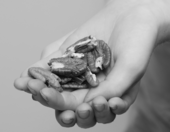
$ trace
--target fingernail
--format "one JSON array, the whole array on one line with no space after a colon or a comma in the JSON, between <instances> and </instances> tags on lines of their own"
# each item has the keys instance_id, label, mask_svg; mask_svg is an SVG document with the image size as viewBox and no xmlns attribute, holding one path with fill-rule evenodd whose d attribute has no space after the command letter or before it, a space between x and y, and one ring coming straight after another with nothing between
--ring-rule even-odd
<instances>
[{"instance_id":1,"label":"fingernail","mask_svg":"<svg viewBox=\"0 0 170 132\"><path fill-rule=\"evenodd\" d=\"M85 119L89 117L90 113L90 111L88 110L86 111L78 111L78 116L83 119Z\"/></svg>"},{"instance_id":2,"label":"fingernail","mask_svg":"<svg viewBox=\"0 0 170 132\"><path fill-rule=\"evenodd\" d=\"M32 94L36 96L37 95L36 91L30 88L28 88Z\"/></svg>"},{"instance_id":3,"label":"fingernail","mask_svg":"<svg viewBox=\"0 0 170 132\"><path fill-rule=\"evenodd\" d=\"M75 120L73 119L69 119L65 120L67 119L62 119L62 122L66 124L70 124Z\"/></svg>"},{"instance_id":4,"label":"fingernail","mask_svg":"<svg viewBox=\"0 0 170 132\"><path fill-rule=\"evenodd\" d=\"M43 98L46 102L48 102L48 98L44 95L42 91L40 91L40 93Z\"/></svg>"},{"instance_id":5,"label":"fingernail","mask_svg":"<svg viewBox=\"0 0 170 132\"><path fill-rule=\"evenodd\" d=\"M94 106L96 110L96 111L100 112L104 110L105 109L105 105L103 104L101 105L96 105Z\"/></svg>"}]
</instances>

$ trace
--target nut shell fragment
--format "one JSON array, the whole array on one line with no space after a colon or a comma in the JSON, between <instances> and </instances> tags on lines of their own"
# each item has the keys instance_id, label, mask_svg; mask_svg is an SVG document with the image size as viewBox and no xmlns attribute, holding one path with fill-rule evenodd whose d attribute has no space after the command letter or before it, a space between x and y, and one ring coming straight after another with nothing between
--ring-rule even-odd
<instances>
[{"instance_id":1,"label":"nut shell fragment","mask_svg":"<svg viewBox=\"0 0 170 132\"><path fill-rule=\"evenodd\" d=\"M87 88L87 84L78 84L74 82L70 83L62 85L61 85L63 89L83 89Z\"/></svg>"},{"instance_id":2,"label":"nut shell fragment","mask_svg":"<svg viewBox=\"0 0 170 132\"><path fill-rule=\"evenodd\" d=\"M36 79L38 79L42 81L48 85L49 87L53 87L54 88L60 92L64 91L63 90L60 85L59 82L60 78L56 75L47 70L40 67L32 67L28 69L28 71L29 75Z\"/></svg>"},{"instance_id":3,"label":"nut shell fragment","mask_svg":"<svg viewBox=\"0 0 170 132\"><path fill-rule=\"evenodd\" d=\"M102 40L97 40L93 37L92 36L88 36L79 40L67 48L63 56L58 58L52 58L48 64L50 67L50 71L60 77L58 80L64 90L65 89L70 88L75 89L84 88L88 88L89 84L92 87L96 87L99 85L99 81L95 74L100 72L100 71L105 69L108 68L111 62L111 51L108 45ZM40 77L42 80L44 80L44 78Z\"/></svg>"},{"instance_id":4,"label":"nut shell fragment","mask_svg":"<svg viewBox=\"0 0 170 132\"><path fill-rule=\"evenodd\" d=\"M77 77L74 77L72 80L78 84L81 84L86 80L85 75L81 75Z\"/></svg>"},{"instance_id":5,"label":"nut shell fragment","mask_svg":"<svg viewBox=\"0 0 170 132\"><path fill-rule=\"evenodd\" d=\"M85 72L87 65L87 63L81 59L77 58L62 57L60 58L55 58L50 60L49 65L50 67L51 65L51 72L52 72L57 75L61 76L74 77L78 76ZM65 66L62 68L56 68L52 67L52 64L56 62L57 63L61 63Z\"/></svg>"},{"instance_id":6,"label":"nut shell fragment","mask_svg":"<svg viewBox=\"0 0 170 132\"><path fill-rule=\"evenodd\" d=\"M96 40L98 44L96 47L96 49L99 55L98 56L98 57L102 57L103 60L102 65L104 69L108 68L109 64L110 66L111 60L111 50L109 46L102 40Z\"/></svg>"},{"instance_id":7,"label":"nut shell fragment","mask_svg":"<svg viewBox=\"0 0 170 132\"><path fill-rule=\"evenodd\" d=\"M88 53L87 56L87 60L88 66L91 71L91 72L96 73L100 72L99 71L98 67L96 67L95 63L97 56L96 50L93 51Z\"/></svg>"},{"instance_id":8,"label":"nut shell fragment","mask_svg":"<svg viewBox=\"0 0 170 132\"><path fill-rule=\"evenodd\" d=\"M59 83L61 84L65 84L71 81L73 79L71 78L66 78L60 77Z\"/></svg>"},{"instance_id":9,"label":"nut shell fragment","mask_svg":"<svg viewBox=\"0 0 170 132\"><path fill-rule=\"evenodd\" d=\"M85 75L85 77L90 86L95 87L97 87L99 85L99 81L95 74L91 73L91 71L87 68Z\"/></svg>"},{"instance_id":10,"label":"nut shell fragment","mask_svg":"<svg viewBox=\"0 0 170 132\"><path fill-rule=\"evenodd\" d=\"M67 48L66 51L63 56L65 57L70 56L74 53L86 53L90 51L95 48L96 44L95 41L96 39L94 37L90 36L86 37L85 37L79 40Z\"/></svg>"}]
</instances>

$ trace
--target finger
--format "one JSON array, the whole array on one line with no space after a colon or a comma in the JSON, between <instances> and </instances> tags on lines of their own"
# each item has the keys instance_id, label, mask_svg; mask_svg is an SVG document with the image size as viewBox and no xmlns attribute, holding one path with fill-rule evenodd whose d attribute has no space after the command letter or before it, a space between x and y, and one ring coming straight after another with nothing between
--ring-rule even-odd
<instances>
[{"instance_id":1,"label":"finger","mask_svg":"<svg viewBox=\"0 0 170 132\"><path fill-rule=\"evenodd\" d=\"M29 81L34 79L31 77L30 76L28 73L28 69L31 67L39 67L49 70L49 68L48 64L47 64L50 59L58 56L61 56L61 51L58 51L56 52L48 58L43 59L34 64L25 70L21 75L21 76L14 81L14 87L15 85L16 89L21 90L26 92L31 93L29 89L28 88L29 85L28 84Z\"/></svg>"},{"instance_id":2,"label":"finger","mask_svg":"<svg viewBox=\"0 0 170 132\"><path fill-rule=\"evenodd\" d=\"M59 56L57 57L61 56L61 51L58 51L56 52L48 58L43 59L32 65L25 70L21 75L21 76L14 81L14 86L19 90L20 90L24 91L29 92L29 90L27 86L28 86L28 82L33 79L28 73L28 69L31 67L39 67L49 70L48 62L50 59Z\"/></svg>"},{"instance_id":3,"label":"finger","mask_svg":"<svg viewBox=\"0 0 170 132\"><path fill-rule=\"evenodd\" d=\"M53 58L57 58L62 56L62 52L59 50L53 53L47 57L43 59L39 60L39 61L32 65L27 68L26 69L21 75L21 77L29 76L28 71L29 68L32 67L40 67L45 69L50 70L50 68L48 64L49 61Z\"/></svg>"},{"instance_id":4,"label":"finger","mask_svg":"<svg viewBox=\"0 0 170 132\"><path fill-rule=\"evenodd\" d=\"M48 105L44 98L43 99L40 93L40 92L42 89L47 87L43 82L37 79L31 79L28 83L27 87L32 94L32 99L36 101L38 101L45 106L49 106Z\"/></svg>"},{"instance_id":5,"label":"finger","mask_svg":"<svg viewBox=\"0 0 170 132\"><path fill-rule=\"evenodd\" d=\"M107 101L104 97L100 96L98 97L96 97L92 102L92 107L93 105L96 121L99 123L104 123L102 124L111 123L115 118L115 114L113 114L110 110L110 108Z\"/></svg>"},{"instance_id":6,"label":"finger","mask_svg":"<svg viewBox=\"0 0 170 132\"><path fill-rule=\"evenodd\" d=\"M126 112L133 103L135 100L136 99L139 88L139 82L137 85L127 91L121 98L119 97L115 97L111 98L108 102L111 109L113 113L118 114L122 114Z\"/></svg>"},{"instance_id":7,"label":"finger","mask_svg":"<svg viewBox=\"0 0 170 132\"><path fill-rule=\"evenodd\" d=\"M113 112L113 113L118 114L122 114L126 112L128 110L129 106L128 102L118 97L113 97L113 98L109 100L109 105L111 109Z\"/></svg>"},{"instance_id":8,"label":"finger","mask_svg":"<svg viewBox=\"0 0 170 132\"><path fill-rule=\"evenodd\" d=\"M29 90L33 95L33 100L39 101L42 104L51 108L59 110L66 110L68 109L75 110L76 107L81 103L82 103L85 96L88 90L86 89L78 90L74 92L65 91L61 93L60 93L56 90L53 88L49 88L41 81L37 79L33 79L28 82L28 86L27 86Z\"/></svg>"},{"instance_id":9,"label":"finger","mask_svg":"<svg viewBox=\"0 0 170 132\"><path fill-rule=\"evenodd\" d=\"M66 127L73 127L75 125L76 121L76 117L74 111L68 110L62 112L62 111L55 110L55 115L58 122L61 126Z\"/></svg>"},{"instance_id":10,"label":"finger","mask_svg":"<svg viewBox=\"0 0 170 132\"><path fill-rule=\"evenodd\" d=\"M85 102L87 102L98 96L102 96L106 98L107 99L117 96L117 97L121 97L129 88L133 87L135 83L139 81L139 80L143 75L149 60L152 50L153 50L156 36L155 37L156 33L155 29L151 29L154 27L149 27L149 25L135 25L138 27L133 27L129 28L128 26L127 31L125 31L119 32L118 36L111 41L112 44L111 47L113 55L113 58L112 62L115 61L114 67L112 64L109 68L107 77L105 81L104 81L96 88L91 89L89 93L88 93L86 97ZM133 32L131 30L134 28Z\"/></svg>"},{"instance_id":11,"label":"finger","mask_svg":"<svg viewBox=\"0 0 170 132\"><path fill-rule=\"evenodd\" d=\"M82 103L84 98L88 91L87 89L77 90L74 92L64 91L61 93L56 90L52 88L45 88L41 90L40 93L42 97L43 99L44 97L44 101L45 99L49 107L59 110L75 110L78 105Z\"/></svg>"},{"instance_id":12,"label":"finger","mask_svg":"<svg viewBox=\"0 0 170 132\"><path fill-rule=\"evenodd\" d=\"M82 128L88 128L93 127L96 123L94 116L93 110L92 109L89 104L85 103L81 104L81 105L77 107L76 111L77 125Z\"/></svg>"},{"instance_id":13,"label":"finger","mask_svg":"<svg viewBox=\"0 0 170 132\"><path fill-rule=\"evenodd\" d=\"M28 77L17 78L14 82L14 87L19 90L24 91L28 91L27 87L27 83L31 80L31 78L27 76Z\"/></svg>"}]
</instances>

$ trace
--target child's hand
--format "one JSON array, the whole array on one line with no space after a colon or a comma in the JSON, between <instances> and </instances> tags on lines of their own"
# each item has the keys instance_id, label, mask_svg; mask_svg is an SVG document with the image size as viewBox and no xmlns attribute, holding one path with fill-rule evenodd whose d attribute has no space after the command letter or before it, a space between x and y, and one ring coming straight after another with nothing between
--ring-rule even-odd
<instances>
[{"instance_id":1,"label":"child's hand","mask_svg":"<svg viewBox=\"0 0 170 132\"><path fill-rule=\"evenodd\" d=\"M53 89L45 88L45 85L40 81L28 77L26 70L21 77L15 81L15 87L26 91L30 90L33 95L35 90L38 96L33 96L36 100L45 105L58 110L68 110L63 112L56 111L56 117L61 125L68 127L73 126L77 118L77 123L80 127L87 128L95 125L96 121L102 123L111 122L115 117L110 110L110 106L115 114L120 114L125 112L135 100L138 91L138 87L134 87L143 75L149 60L151 53L157 44L165 40L168 35L168 29L164 23L169 23L170 21L168 18L169 7L161 0L155 0L153 4L150 0L140 1L114 0L116 1L111 1L95 16L86 23L74 31L59 43L63 43L59 50L55 51L55 44L50 46L43 52L47 53L42 60L33 65L47 68L47 63L51 58L60 56L67 47L83 37L91 35L96 37L97 39L101 39L108 43L112 51L112 61L111 65L107 71L99 76L101 82L99 87L88 90L78 90L73 92L69 91L65 91L62 93L57 92ZM104 105L106 109L101 115L95 111L93 113L93 108L96 109L100 105ZM90 112L89 119L79 118L78 113L84 116ZM92 107L86 103L82 102L89 102L92 101ZM72 111L69 110L76 110L76 114ZM95 121L94 115L97 117ZM66 123L61 123L61 120ZM49 100L47 102L43 99Z\"/></svg>"}]
</instances>

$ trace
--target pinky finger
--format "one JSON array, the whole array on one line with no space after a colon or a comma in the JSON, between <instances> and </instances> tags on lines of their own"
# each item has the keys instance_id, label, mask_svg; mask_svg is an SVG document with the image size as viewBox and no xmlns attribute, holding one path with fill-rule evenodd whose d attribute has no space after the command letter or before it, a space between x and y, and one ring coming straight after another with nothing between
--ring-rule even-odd
<instances>
[{"instance_id":1,"label":"pinky finger","mask_svg":"<svg viewBox=\"0 0 170 132\"><path fill-rule=\"evenodd\" d=\"M122 114L126 112L128 110L129 106L127 102L118 97L115 97L109 100L109 105L113 113L118 114Z\"/></svg>"},{"instance_id":2,"label":"pinky finger","mask_svg":"<svg viewBox=\"0 0 170 132\"><path fill-rule=\"evenodd\" d=\"M133 103L135 100L136 99L139 87L139 83L137 83L137 84L126 92L121 98L119 97L115 97L111 98L108 102L111 109L113 113L118 114L122 114L126 112Z\"/></svg>"}]
</instances>

